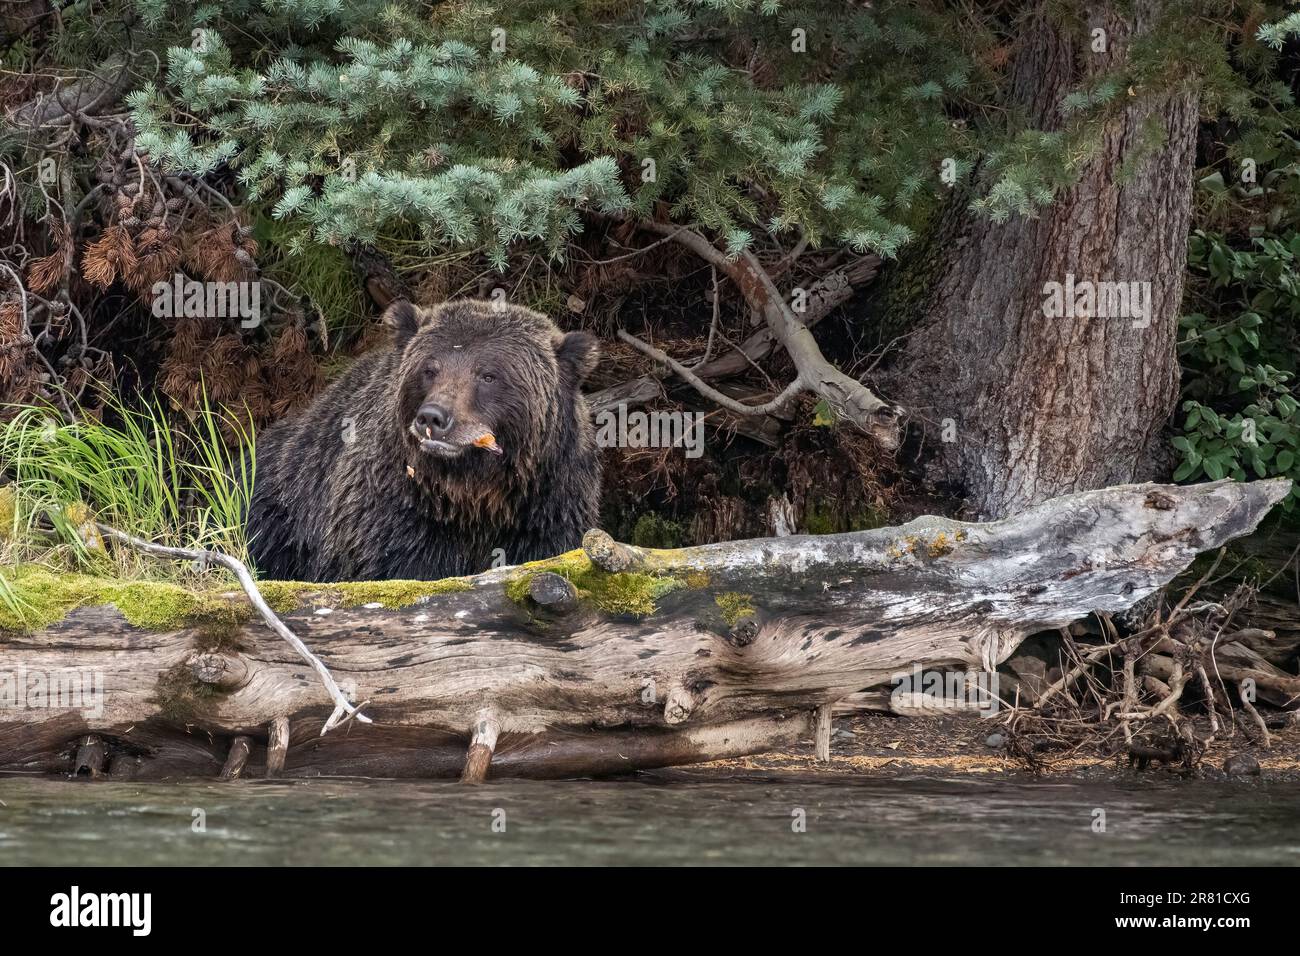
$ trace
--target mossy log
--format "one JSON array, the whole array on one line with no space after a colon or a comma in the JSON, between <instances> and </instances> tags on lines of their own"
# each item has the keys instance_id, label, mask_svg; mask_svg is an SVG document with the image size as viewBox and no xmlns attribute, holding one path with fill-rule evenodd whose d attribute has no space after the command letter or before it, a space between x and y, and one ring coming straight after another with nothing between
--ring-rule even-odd
<instances>
[{"instance_id":1,"label":"mossy log","mask_svg":"<svg viewBox=\"0 0 1300 956\"><path fill-rule=\"evenodd\" d=\"M446 582L386 582L333 586L265 582L264 594L373 721L318 733L333 705L309 666L246 610L242 593L203 593L179 601L169 585L157 585L178 618L169 622L141 584L129 589L86 580L54 587L54 606L38 607L39 627L0 635L0 770L70 773L83 740L92 733L103 746L106 778L230 773L234 764L249 778L271 771L287 777L333 774L469 777L601 774L753 753L811 737L817 710L914 667L991 670L1031 633L1069 624L1092 611L1122 611L1172 579L1200 553L1249 532L1288 491L1288 481L1184 486L1130 485L1061 497L1002 521L977 525L928 516L899 527L843 534L748 540L669 551L635 549L592 531L581 549L549 560ZM103 694L76 701L49 691L78 677Z\"/></svg>"}]
</instances>

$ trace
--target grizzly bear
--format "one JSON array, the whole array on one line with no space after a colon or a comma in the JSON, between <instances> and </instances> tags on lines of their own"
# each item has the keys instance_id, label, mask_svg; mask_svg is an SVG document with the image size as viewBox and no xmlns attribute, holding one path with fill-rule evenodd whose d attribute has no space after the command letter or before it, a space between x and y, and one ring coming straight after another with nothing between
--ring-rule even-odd
<instances>
[{"instance_id":1,"label":"grizzly bear","mask_svg":"<svg viewBox=\"0 0 1300 956\"><path fill-rule=\"evenodd\" d=\"M384 316L392 342L361 357L302 413L267 430L256 441L255 481L247 525L252 559L262 576L318 582L385 579L433 579L477 573L496 565L522 563L574 549L597 518L600 484L599 462L589 411L579 389L597 359L594 338L582 332L562 333L547 317L522 307L463 299L428 309L403 301L392 304Z\"/></svg>"}]
</instances>

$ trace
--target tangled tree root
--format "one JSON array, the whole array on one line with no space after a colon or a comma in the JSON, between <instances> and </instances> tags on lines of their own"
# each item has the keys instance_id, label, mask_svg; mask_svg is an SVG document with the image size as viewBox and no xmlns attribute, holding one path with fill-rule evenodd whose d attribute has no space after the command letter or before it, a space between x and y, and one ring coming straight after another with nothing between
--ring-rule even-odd
<instances>
[{"instance_id":1,"label":"tangled tree root","mask_svg":"<svg viewBox=\"0 0 1300 956\"><path fill-rule=\"evenodd\" d=\"M1222 601L1194 601L1224 557L1221 550L1210 569L1167 611L1163 602L1126 635L1108 613L1095 615L1100 640L1080 644L1068 629L1062 629L1062 675L1027 704L1018 697L1002 719L1006 751L1032 771L1039 772L1062 760L1091 752L1126 760L1128 765L1143 770L1154 764L1182 773L1196 772L1214 741L1240 735L1248 742L1268 750L1272 744L1271 727L1300 724L1300 679L1269 662L1256 648L1274 639L1273 631L1237 625L1256 598L1255 587L1239 583Z\"/></svg>"}]
</instances>

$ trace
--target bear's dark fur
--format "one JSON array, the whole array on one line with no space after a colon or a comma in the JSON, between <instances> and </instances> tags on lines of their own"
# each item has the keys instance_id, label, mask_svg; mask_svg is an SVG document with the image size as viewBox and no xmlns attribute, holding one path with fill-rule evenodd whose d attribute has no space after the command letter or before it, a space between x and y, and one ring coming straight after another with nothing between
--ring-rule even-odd
<instances>
[{"instance_id":1,"label":"bear's dark fur","mask_svg":"<svg viewBox=\"0 0 1300 956\"><path fill-rule=\"evenodd\" d=\"M561 333L547 317L523 308L464 299L426 310L400 301L384 315L393 332L392 345L366 354L300 414L267 430L257 441L255 482L248 522L252 558L262 576L310 581L432 579L478 573L500 563L517 564L574 549L597 518L601 474L593 430L580 387L597 357L593 338L583 333ZM492 433L501 452L473 443Z\"/></svg>"}]
</instances>

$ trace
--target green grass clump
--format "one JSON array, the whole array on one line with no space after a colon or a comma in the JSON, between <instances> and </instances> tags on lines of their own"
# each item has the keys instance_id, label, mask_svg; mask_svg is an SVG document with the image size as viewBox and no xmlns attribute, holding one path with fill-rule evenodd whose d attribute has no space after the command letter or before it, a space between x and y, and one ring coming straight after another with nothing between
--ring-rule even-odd
<instances>
[{"instance_id":1,"label":"green grass clump","mask_svg":"<svg viewBox=\"0 0 1300 956\"><path fill-rule=\"evenodd\" d=\"M51 407L21 406L0 427L0 462L4 463L0 489L0 568L35 562L120 578L185 576L184 564L160 561L125 548L107 549L94 524L103 523L157 544L195 549L218 550L247 562L247 543L243 522L252 493L255 465L253 425L226 411L214 411L205 404L184 426L172 420L158 403L146 402L134 409L110 398L107 423L89 417L71 422ZM0 570L0 602L9 588Z\"/></svg>"},{"instance_id":2,"label":"green grass clump","mask_svg":"<svg viewBox=\"0 0 1300 956\"><path fill-rule=\"evenodd\" d=\"M631 538L632 544L641 547L661 549L681 548L684 538L684 532L681 524L652 513L647 513L640 516L634 526Z\"/></svg>"},{"instance_id":3,"label":"green grass clump","mask_svg":"<svg viewBox=\"0 0 1300 956\"><path fill-rule=\"evenodd\" d=\"M364 290L348 257L337 247L309 241L308 235L302 229L267 216L258 216L254 235L266 250L261 260L263 270L295 292L304 295L319 314L327 330L326 338L332 350L359 337L367 321L368 310Z\"/></svg>"}]
</instances>

